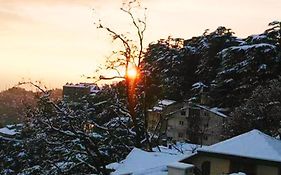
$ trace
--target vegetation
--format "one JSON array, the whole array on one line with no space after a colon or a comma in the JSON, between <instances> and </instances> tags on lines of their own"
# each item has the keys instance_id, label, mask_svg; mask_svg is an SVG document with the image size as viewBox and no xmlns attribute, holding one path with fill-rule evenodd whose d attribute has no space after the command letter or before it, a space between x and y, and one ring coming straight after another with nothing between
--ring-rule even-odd
<instances>
[{"instance_id":1,"label":"vegetation","mask_svg":"<svg viewBox=\"0 0 281 175\"><path fill-rule=\"evenodd\" d=\"M133 10L138 1L133 1L120 10L128 14L137 32L138 39L137 44L125 35L118 33L99 22L98 28L104 29L116 40L120 41L124 47L124 50L114 52L113 57L109 58L105 68L117 70L117 76L111 77L100 76L99 79L106 79L123 78L123 81L111 86L105 86L101 92L94 96L86 96L79 105L69 106L66 100L53 100L50 92L34 84L40 91L35 105L33 95L31 99L33 107L26 112L26 121L20 133L13 138L0 137L0 169L0 174L75 174L79 173L84 174L94 173L99 174L107 174L111 171L105 167L109 163L122 160L133 147L150 149L152 140L146 130L146 110L154 104L158 99L167 98L179 101L190 101L199 103L202 96L208 99L205 104L211 107L218 107L227 109L230 116L226 128L226 136L233 136L252 129L257 128L270 134L276 136L281 125L280 101L281 97L280 81L281 59L281 22L270 23L270 28L260 35L252 35L243 39L237 38L231 30L225 27L220 27L210 33L206 31L202 35L188 39L173 38L163 39L150 44L146 50L143 45L144 33L146 29L145 15L143 20L134 17ZM129 77L128 71L133 67L138 71L138 77ZM20 89L13 89L7 92L17 96L15 90L21 93L34 94ZM119 71L122 67L126 70L123 76Z\"/></svg>"}]
</instances>

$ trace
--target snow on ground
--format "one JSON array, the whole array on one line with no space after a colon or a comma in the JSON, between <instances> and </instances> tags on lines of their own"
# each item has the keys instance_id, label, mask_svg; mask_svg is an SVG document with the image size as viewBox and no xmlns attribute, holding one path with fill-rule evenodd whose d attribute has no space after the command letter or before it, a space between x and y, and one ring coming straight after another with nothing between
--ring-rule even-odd
<instances>
[{"instance_id":1,"label":"snow on ground","mask_svg":"<svg viewBox=\"0 0 281 175\"><path fill-rule=\"evenodd\" d=\"M239 172L237 173L232 173L228 175L247 175L245 173Z\"/></svg>"},{"instance_id":2,"label":"snow on ground","mask_svg":"<svg viewBox=\"0 0 281 175\"><path fill-rule=\"evenodd\" d=\"M17 134L19 132L16 132L16 129L10 129L6 127L2 128L0 128L0 134L8 135L12 136Z\"/></svg>"},{"instance_id":3,"label":"snow on ground","mask_svg":"<svg viewBox=\"0 0 281 175\"><path fill-rule=\"evenodd\" d=\"M108 165L107 168L113 169L117 170L110 175L132 174L137 175L167 175L168 173L167 165L175 163L189 156L193 155L193 151L200 146L197 145L184 143L178 143L169 148L164 146L160 146L159 148L153 148L153 152L147 152L137 148L134 148L128 155L125 160L124 160L119 163L113 163Z\"/></svg>"}]
</instances>

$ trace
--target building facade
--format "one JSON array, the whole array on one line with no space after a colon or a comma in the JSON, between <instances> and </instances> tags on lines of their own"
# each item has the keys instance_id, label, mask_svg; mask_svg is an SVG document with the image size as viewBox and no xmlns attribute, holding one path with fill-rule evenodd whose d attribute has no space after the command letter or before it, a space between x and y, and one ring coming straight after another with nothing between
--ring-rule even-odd
<instances>
[{"instance_id":1,"label":"building facade","mask_svg":"<svg viewBox=\"0 0 281 175\"><path fill-rule=\"evenodd\" d=\"M98 84L90 83L80 83L76 84L68 83L67 84L63 86L63 96L64 100L71 102L77 102L81 101L83 97L88 96L86 95L94 94L100 91L100 88L96 85Z\"/></svg>"},{"instance_id":2,"label":"building facade","mask_svg":"<svg viewBox=\"0 0 281 175\"><path fill-rule=\"evenodd\" d=\"M223 125L227 117L216 108L209 108L205 106L195 104L187 103L176 103L176 102L169 105L164 108L160 108L156 106L150 110L148 116L149 132L158 127L160 132L165 133L166 138L170 141L186 141L198 144L205 145L210 145L218 142L222 140ZM156 110L160 109L162 110Z\"/></svg>"},{"instance_id":3,"label":"building facade","mask_svg":"<svg viewBox=\"0 0 281 175\"><path fill-rule=\"evenodd\" d=\"M248 175L281 175L281 141L267 135L257 130L252 130L252 131L204 148L198 149L197 153L181 161L181 162L194 165L196 168L194 171L196 175L221 175L242 172Z\"/></svg>"}]
</instances>

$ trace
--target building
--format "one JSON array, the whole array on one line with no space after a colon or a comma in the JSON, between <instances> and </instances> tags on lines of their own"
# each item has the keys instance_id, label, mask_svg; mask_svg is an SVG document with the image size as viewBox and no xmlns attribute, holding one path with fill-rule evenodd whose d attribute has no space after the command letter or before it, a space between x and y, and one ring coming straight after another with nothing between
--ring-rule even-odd
<instances>
[{"instance_id":1,"label":"building","mask_svg":"<svg viewBox=\"0 0 281 175\"><path fill-rule=\"evenodd\" d=\"M157 103L153 108L148 110L148 116L147 120L148 126L148 130L152 133L156 132L159 133L165 134L166 133L167 123L165 119L169 114L179 109L181 109L183 104L181 103L177 103L176 101L172 100L165 99L157 102Z\"/></svg>"},{"instance_id":2,"label":"building","mask_svg":"<svg viewBox=\"0 0 281 175\"><path fill-rule=\"evenodd\" d=\"M223 125L227 118L227 116L220 112L218 108L209 108L209 107L196 104L189 103L184 105L184 107L171 113L167 117L167 127L166 134L169 139L175 141L180 141L185 140L194 143L205 145L210 145L218 142L223 140L222 134L223 130Z\"/></svg>"},{"instance_id":3,"label":"building","mask_svg":"<svg viewBox=\"0 0 281 175\"><path fill-rule=\"evenodd\" d=\"M100 88L96 85L98 84L90 83L80 83L76 84L68 83L67 84L63 86L63 98L68 101L74 102L78 102L84 97L87 95L95 94L99 92L100 90Z\"/></svg>"},{"instance_id":4,"label":"building","mask_svg":"<svg viewBox=\"0 0 281 175\"><path fill-rule=\"evenodd\" d=\"M258 130L254 130L221 142L210 146L201 148L197 150L197 153L184 159L180 162L194 165L196 169L197 174L208 175L217 175L234 173L241 172L245 173L248 175L281 175L281 140L271 137L265 134Z\"/></svg>"},{"instance_id":5,"label":"building","mask_svg":"<svg viewBox=\"0 0 281 175\"><path fill-rule=\"evenodd\" d=\"M148 116L148 131L153 132L157 127L159 132L164 133L164 139L168 139L168 141L186 141L203 145L210 145L218 142L223 140L222 134L223 130L223 124L228 117L219 111L222 109L214 108L210 108L206 106L196 104L188 103L177 103L174 101L169 100L161 100L149 111Z\"/></svg>"}]
</instances>

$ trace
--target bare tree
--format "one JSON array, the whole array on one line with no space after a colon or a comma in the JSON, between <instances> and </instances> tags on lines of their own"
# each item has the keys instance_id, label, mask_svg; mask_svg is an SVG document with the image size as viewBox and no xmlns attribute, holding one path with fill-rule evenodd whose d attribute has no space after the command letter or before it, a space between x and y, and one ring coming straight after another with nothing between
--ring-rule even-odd
<instances>
[{"instance_id":1,"label":"bare tree","mask_svg":"<svg viewBox=\"0 0 281 175\"><path fill-rule=\"evenodd\" d=\"M84 171L81 173L86 173L90 172L100 174L107 174L110 172L105 166L113 161L120 161L133 147L133 139L135 135L128 126L131 121L131 117L129 113L118 101L116 97L112 100L107 99L104 101L94 101L92 105L87 102L81 102L81 106L82 110L76 107L73 109L63 102L57 103L50 99L50 92L39 84L32 82L20 82L19 85L24 85L28 84L36 88L40 93L38 108L27 113L29 120L26 124L24 135L30 135L27 139L23 139L25 144L29 146L25 151L31 150L31 153L43 150L48 150L44 156L36 158L33 154L32 163L40 162L39 164L41 172L49 172L49 174L55 174L56 171L62 174L72 174L78 171ZM32 171L25 169L32 165L22 168L27 171ZM32 143L39 143L33 146ZM0 152L0 157L4 153ZM102 117L103 121L98 120ZM102 109L100 112L98 108ZM94 115L96 117L90 117Z\"/></svg>"},{"instance_id":2,"label":"bare tree","mask_svg":"<svg viewBox=\"0 0 281 175\"><path fill-rule=\"evenodd\" d=\"M143 58L144 50L144 34L146 30L146 8L142 8L138 0L134 0L127 3L124 3L121 11L125 13L129 16L132 23L136 32L137 40L136 42L125 34L121 34L117 32L111 28L104 25L100 19L96 24L98 29L103 29L108 32L114 41L118 41L122 43L124 49L117 51L113 51L113 54L107 59L106 63L105 68L116 71L116 76L108 77L101 75L98 80L110 80L118 78L124 79L126 83L128 108L130 114L133 122L136 133L136 146L140 147L141 142L141 138L140 127L139 129L136 113L137 98L136 89L138 82L141 70L140 69L141 62ZM138 18L135 14L135 10L144 10L143 18ZM137 73L137 77L130 77L129 74L130 69L134 69ZM122 69L126 71L122 76L121 71Z\"/></svg>"}]
</instances>

